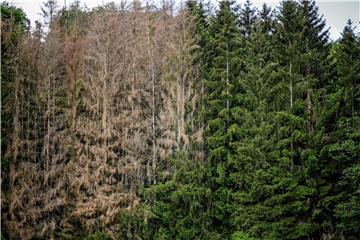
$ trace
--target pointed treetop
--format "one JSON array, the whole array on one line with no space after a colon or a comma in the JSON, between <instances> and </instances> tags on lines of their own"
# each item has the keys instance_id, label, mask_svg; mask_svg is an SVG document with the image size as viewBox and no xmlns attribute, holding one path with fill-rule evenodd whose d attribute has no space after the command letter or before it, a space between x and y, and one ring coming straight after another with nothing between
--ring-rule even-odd
<instances>
[{"instance_id":1,"label":"pointed treetop","mask_svg":"<svg viewBox=\"0 0 360 240\"><path fill-rule=\"evenodd\" d=\"M247 0L241 12L240 17L240 22L242 29L242 34L246 37L248 37L251 33L253 26L256 21L256 8L253 8L251 3L250 0Z\"/></svg>"},{"instance_id":2,"label":"pointed treetop","mask_svg":"<svg viewBox=\"0 0 360 240\"><path fill-rule=\"evenodd\" d=\"M341 35L340 43L348 46L348 51L349 51L353 50L351 49L354 43L355 45L356 40L355 27L354 28L353 23L349 18L347 22L347 23L342 32Z\"/></svg>"},{"instance_id":3,"label":"pointed treetop","mask_svg":"<svg viewBox=\"0 0 360 240\"><path fill-rule=\"evenodd\" d=\"M259 12L260 23L261 31L264 33L268 33L272 30L273 26L273 13L271 7L268 6L264 3L262 6L261 10Z\"/></svg>"},{"instance_id":4,"label":"pointed treetop","mask_svg":"<svg viewBox=\"0 0 360 240\"><path fill-rule=\"evenodd\" d=\"M304 22L305 28L304 35L309 41L309 46L312 48L321 47L326 45L328 41L329 37L329 28L326 28L326 22L323 17L324 16L319 14L319 9L314 0L301 0L300 4Z\"/></svg>"}]
</instances>

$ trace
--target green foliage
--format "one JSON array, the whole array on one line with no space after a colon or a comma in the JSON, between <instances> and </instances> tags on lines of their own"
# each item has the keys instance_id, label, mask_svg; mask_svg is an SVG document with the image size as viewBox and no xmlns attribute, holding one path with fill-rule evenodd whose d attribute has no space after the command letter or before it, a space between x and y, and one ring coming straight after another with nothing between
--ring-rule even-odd
<instances>
[{"instance_id":1,"label":"green foliage","mask_svg":"<svg viewBox=\"0 0 360 240\"><path fill-rule=\"evenodd\" d=\"M342 201L337 204L335 210L335 214L340 220L340 221L337 227L346 233L346 235L353 236L359 235L360 233L359 220L360 222L360 164L358 163L344 170L343 176L341 184L344 187L351 186L350 190L347 195L345 195Z\"/></svg>"},{"instance_id":2,"label":"green foliage","mask_svg":"<svg viewBox=\"0 0 360 240\"><path fill-rule=\"evenodd\" d=\"M238 232L236 232L233 234L231 239L234 240L254 240L254 238L249 237L249 235L242 232L236 231Z\"/></svg>"},{"instance_id":3,"label":"green foliage","mask_svg":"<svg viewBox=\"0 0 360 240\"><path fill-rule=\"evenodd\" d=\"M253 8L252 8L250 0L247 0L244 6L244 9L242 9L239 19L241 28L242 29L241 31L244 36L245 37L249 37L252 32L254 29L257 16L256 15L256 10Z\"/></svg>"},{"instance_id":4,"label":"green foliage","mask_svg":"<svg viewBox=\"0 0 360 240\"><path fill-rule=\"evenodd\" d=\"M10 21L15 25L19 25L23 31L29 30L30 21L27 18L25 12L21 9L9 4L8 2L4 1L1 4L0 9L1 7L1 15L2 21L7 22L5 21Z\"/></svg>"},{"instance_id":5,"label":"green foliage","mask_svg":"<svg viewBox=\"0 0 360 240\"><path fill-rule=\"evenodd\" d=\"M148 199L156 199L151 209L151 211L157 226L156 236L162 239L176 238L177 239L206 239L215 234L210 231L212 222L209 218L210 211L207 207L212 198L210 189L203 185L205 181L205 169L196 162L192 162L185 154L179 153L171 160L172 164L176 170L173 174L172 179L164 179L162 183L152 187L144 192Z\"/></svg>"}]
</instances>

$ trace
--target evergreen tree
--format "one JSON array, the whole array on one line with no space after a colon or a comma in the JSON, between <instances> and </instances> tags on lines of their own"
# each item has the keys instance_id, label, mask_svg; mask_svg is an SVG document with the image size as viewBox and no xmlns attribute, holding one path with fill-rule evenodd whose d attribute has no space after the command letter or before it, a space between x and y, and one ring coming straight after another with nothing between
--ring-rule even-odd
<instances>
[{"instance_id":1,"label":"evergreen tree","mask_svg":"<svg viewBox=\"0 0 360 240\"><path fill-rule=\"evenodd\" d=\"M232 133L231 138L233 139L232 148L235 153L232 157L232 165L235 171L229 176L233 184L232 193L232 224L234 230L249 232L252 235L259 236L258 231L263 227L259 223L259 216L255 211L259 209L256 205L260 199L266 196L262 191L262 184L258 176L262 174L262 170L269 167L269 163L265 157L266 149L268 141L266 137L269 126L269 101L272 79L277 65L273 63L274 43L269 27L272 23L269 17L269 25L264 25L264 21L260 18L254 25L254 30L247 40L246 47L247 53L244 60L245 64L244 69L244 74L239 81L244 90L242 101L243 103L236 108L236 112L238 126Z\"/></svg>"},{"instance_id":2,"label":"evergreen tree","mask_svg":"<svg viewBox=\"0 0 360 240\"><path fill-rule=\"evenodd\" d=\"M348 22L342 33L342 37L339 42L333 45L329 57L329 73L327 84L324 88L326 92L321 108L321 117L318 123L318 132L317 137L319 144L319 156L318 173L322 181L319 190L319 194L321 198L318 204L316 217L322 224L322 232L337 237L343 236L347 239L356 239L355 236L359 234L359 225L360 219L357 213L359 196L359 178L358 169L360 156L359 133L360 125L358 113L359 113L359 91L360 87L359 79L355 76L360 69L359 48L359 41L354 32L351 21Z\"/></svg>"},{"instance_id":3,"label":"evergreen tree","mask_svg":"<svg viewBox=\"0 0 360 240\"><path fill-rule=\"evenodd\" d=\"M360 106L359 107L360 102L359 99L360 95L359 88L359 79L357 76L359 69L359 38L355 35L351 20L348 20L347 24L344 29L342 33L342 38L340 41L339 49L339 53L338 70L339 80L342 86L348 88L343 93L345 97L344 101L347 103L343 110L344 111L349 113L353 117L357 116Z\"/></svg>"},{"instance_id":4,"label":"evergreen tree","mask_svg":"<svg viewBox=\"0 0 360 240\"><path fill-rule=\"evenodd\" d=\"M234 175L238 175L238 166L234 167L234 163L237 153L236 146L232 144L237 141L239 128L241 121L239 109L244 104L243 97L243 88L240 82L241 75L243 70L243 59L241 59L243 48L243 42L237 19L236 10L237 10L232 1L221 1L219 10L210 25L210 58L212 63L209 67L206 79L207 91L207 107L206 118L207 126L205 138L208 150L208 156L207 167L209 176L209 183L214 193L214 200L210 203L210 207L212 214L214 227L220 233L227 235L234 231L231 226L232 205L231 194L234 189L234 181L240 180Z\"/></svg>"},{"instance_id":5,"label":"evergreen tree","mask_svg":"<svg viewBox=\"0 0 360 240\"><path fill-rule=\"evenodd\" d=\"M311 48L320 50L324 48L327 44L329 39L329 29L326 29L326 23L322 16L319 15L319 10L314 0L301 0L300 4L301 10L304 20L304 30L303 35L307 40L306 44Z\"/></svg>"},{"instance_id":6,"label":"evergreen tree","mask_svg":"<svg viewBox=\"0 0 360 240\"><path fill-rule=\"evenodd\" d=\"M283 1L278 16L278 23L275 30L274 56L277 63L277 70L267 74L270 80L268 100L270 112L265 114L269 117L264 125L261 136L268 136L262 138L261 142L266 143L262 149L264 156L256 170L247 202L244 200L240 213L249 220L244 222L242 227L254 235L262 238L275 239L300 239L313 236L317 228L311 219L316 193L316 182L308 172L308 164L315 154L311 149L311 130L308 123L311 118L308 107L309 97L307 93L312 91L316 80L309 72L303 73L304 63L309 52L304 49L303 42L310 36L304 35L306 18L303 14L301 5L294 1ZM250 204L246 207L245 203Z\"/></svg>"},{"instance_id":7,"label":"evergreen tree","mask_svg":"<svg viewBox=\"0 0 360 240\"><path fill-rule=\"evenodd\" d=\"M206 13L203 6L202 1L198 4L194 1L187 1L187 10L191 19L193 23L193 28L190 29L196 48L191 51L193 58L193 65L198 67L197 77L198 81L194 81L193 84L194 89L196 89L196 94L199 96L196 103L196 106L191 106L195 111L195 129L193 129L193 136L197 136L193 138L194 141L195 148L194 150L199 152L202 163L205 158L205 145L203 139L205 124L205 76L207 71L208 65L208 54L209 46L208 42L209 32L209 28L208 24L206 20Z\"/></svg>"},{"instance_id":8,"label":"evergreen tree","mask_svg":"<svg viewBox=\"0 0 360 240\"><path fill-rule=\"evenodd\" d=\"M260 21L260 26L263 33L268 33L268 34L272 32L274 27L273 11L272 11L271 7L269 7L264 3L262 6L261 10L259 12L258 17Z\"/></svg>"},{"instance_id":9,"label":"evergreen tree","mask_svg":"<svg viewBox=\"0 0 360 240\"><path fill-rule=\"evenodd\" d=\"M251 6L253 4L249 1L251 0L247 0L245 4L243 9L241 11L239 19L240 20L241 32L245 38L249 37L249 36L253 30L253 25L256 21L257 16L256 15L256 9Z\"/></svg>"},{"instance_id":10,"label":"evergreen tree","mask_svg":"<svg viewBox=\"0 0 360 240\"><path fill-rule=\"evenodd\" d=\"M234 3L231 1L221 1L220 8L210 25L210 45L211 53L208 54L212 61L208 68L209 73L206 76L207 97L208 109L206 115L206 119L208 123L207 132L207 142L209 149L210 159L216 162L222 160L217 158L214 150L221 152L226 145L226 136L228 129L232 122L230 114L230 108L237 105L238 101L237 96L233 93L239 93L239 85L237 82L240 71L239 58L239 51L241 51L241 39L236 22L237 18L232 7Z\"/></svg>"}]
</instances>

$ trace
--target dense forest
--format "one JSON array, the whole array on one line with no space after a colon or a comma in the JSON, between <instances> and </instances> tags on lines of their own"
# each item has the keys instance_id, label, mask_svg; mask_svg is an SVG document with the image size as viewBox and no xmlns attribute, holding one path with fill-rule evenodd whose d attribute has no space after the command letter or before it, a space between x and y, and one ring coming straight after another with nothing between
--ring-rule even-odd
<instances>
[{"instance_id":1,"label":"dense forest","mask_svg":"<svg viewBox=\"0 0 360 240\"><path fill-rule=\"evenodd\" d=\"M78 0L66 7L59 7L54 0L42 3L43 23L36 22L33 28L22 9L5 2L1 3L1 240L35 239L192 239L273 240L277 239L360 240L360 36L349 19L337 41L329 39L329 30L314 0L283 0L275 10L265 5L257 10L249 1L240 5L234 1L226 0L216 3L162 1L156 4L146 1L122 1L87 10Z\"/></svg>"}]
</instances>

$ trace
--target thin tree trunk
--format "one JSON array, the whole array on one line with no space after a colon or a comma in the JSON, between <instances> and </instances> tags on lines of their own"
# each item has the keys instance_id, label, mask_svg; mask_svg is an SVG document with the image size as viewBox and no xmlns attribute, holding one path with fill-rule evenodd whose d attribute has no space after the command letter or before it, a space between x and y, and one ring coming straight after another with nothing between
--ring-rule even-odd
<instances>
[{"instance_id":1,"label":"thin tree trunk","mask_svg":"<svg viewBox=\"0 0 360 240\"><path fill-rule=\"evenodd\" d=\"M74 73L73 78L71 81L71 100L71 123L70 125L72 129L75 125L76 115L76 85L77 73L77 69L74 69Z\"/></svg>"},{"instance_id":2,"label":"thin tree trunk","mask_svg":"<svg viewBox=\"0 0 360 240\"><path fill-rule=\"evenodd\" d=\"M149 62L151 74L152 95L151 106L151 123L152 131L151 129L152 141L152 165L153 183L156 184L156 179L155 175L156 169L156 152L155 131L155 77L154 66L152 56L152 52L151 48L152 48L150 33L150 20L148 16L148 35L147 33L148 41L148 52Z\"/></svg>"},{"instance_id":3,"label":"thin tree trunk","mask_svg":"<svg viewBox=\"0 0 360 240\"><path fill-rule=\"evenodd\" d=\"M290 110L292 113L293 105L293 88L292 71L292 64L290 61L289 70L289 76L290 80L289 82L290 98ZM291 144L290 142L291 148L291 169L293 169L294 163L293 156L294 146L292 136L292 132L293 130L291 126Z\"/></svg>"},{"instance_id":4,"label":"thin tree trunk","mask_svg":"<svg viewBox=\"0 0 360 240\"><path fill-rule=\"evenodd\" d=\"M183 27L184 27L182 24L182 33L180 43L180 52L179 50L180 58L180 66L179 73L177 90L178 92L178 102L177 106L178 110L178 146L180 147L184 147L181 142L181 139L186 140L185 137L185 123L184 125L185 119L185 97L184 88L185 90L184 83L184 74L185 76L184 69L184 64L185 66L184 59L184 45L185 39Z\"/></svg>"},{"instance_id":5,"label":"thin tree trunk","mask_svg":"<svg viewBox=\"0 0 360 240\"><path fill-rule=\"evenodd\" d=\"M354 79L352 79L352 85L351 92L351 96L352 102L351 100L352 104L352 116L354 119L355 115L355 109L354 94L354 87L355 89Z\"/></svg>"},{"instance_id":6,"label":"thin tree trunk","mask_svg":"<svg viewBox=\"0 0 360 240\"><path fill-rule=\"evenodd\" d=\"M226 133L229 123L230 115L230 111L229 92L229 47L227 42L226 65L226 91L227 95L226 100L226 106L228 114L228 117L226 127Z\"/></svg>"},{"instance_id":7,"label":"thin tree trunk","mask_svg":"<svg viewBox=\"0 0 360 240\"><path fill-rule=\"evenodd\" d=\"M13 176L15 176L15 172L17 157L19 150L19 146L20 138L19 133L20 135L20 124L19 120L20 112L20 107L19 92L20 84L18 74L18 70L16 67L15 76L15 92L14 107L15 105L13 121L14 133L12 143L12 148L11 146L13 153L13 160L10 164L10 179L12 179L12 175ZM10 181L10 188L11 188L14 182L13 180Z\"/></svg>"},{"instance_id":8,"label":"thin tree trunk","mask_svg":"<svg viewBox=\"0 0 360 240\"><path fill-rule=\"evenodd\" d=\"M107 86L107 57L105 53L104 59L105 63L104 70L103 85L102 94L103 92L102 101L103 104L102 109L102 128L104 136L103 144L104 156L104 163L106 166L107 158L107 152L108 154L107 147L107 143L108 133L107 129L108 107L107 98L110 96L107 96L107 91L108 93Z\"/></svg>"},{"instance_id":9,"label":"thin tree trunk","mask_svg":"<svg viewBox=\"0 0 360 240\"><path fill-rule=\"evenodd\" d=\"M289 71L290 81L289 85L290 95L290 108L292 111L293 105L293 88L292 73L292 64L290 61Z\"/></svg>"},{"instance_id":10,"label":"thin tree trunk","mask_svg":"<svg viewBox=\"0 0 360 240\"><path fill-rule=\"evenodd\" d=\"M310 133L313 129L312 120L312 109L311 96L311 92L308 88L307 93L307 98L306 100L307 104L308 120L308 129Z\"/></svg>"},{"instance_id":11,"label":"thin tree trunk","mask_svg":"<svg viewBox=\"0 0 360 240\"><path fill-rule=\"evenodd\" d=\"M201 162L204 163L205 159L205 149L204 136L203 131L205 127L205 120L203 111L205 107L204 104L205 89L204 84L204 79L205 78L201 77L201 104L200 108L201 112L201 124L200 128L202 129L201 144ZM202 72L201 75L202 77Z\"/></svg>"},{"instance_id":12,"label":"thin tree trunk","mask_svg":"<svg viewBox=\"0 0 360 240\"><path fill-rule=\"evenodd\" d=\"M52 113L52 100L51 89L52 85L51 80L52 76L50 75L48 79L47 99L46 126L47 131L46 136L45 143L45 147L44 151L45 155L45 168L48 172L49 161L50 155L50 144L51 126L51 122L50 124Z\"/></svg>"}]
</instances>

